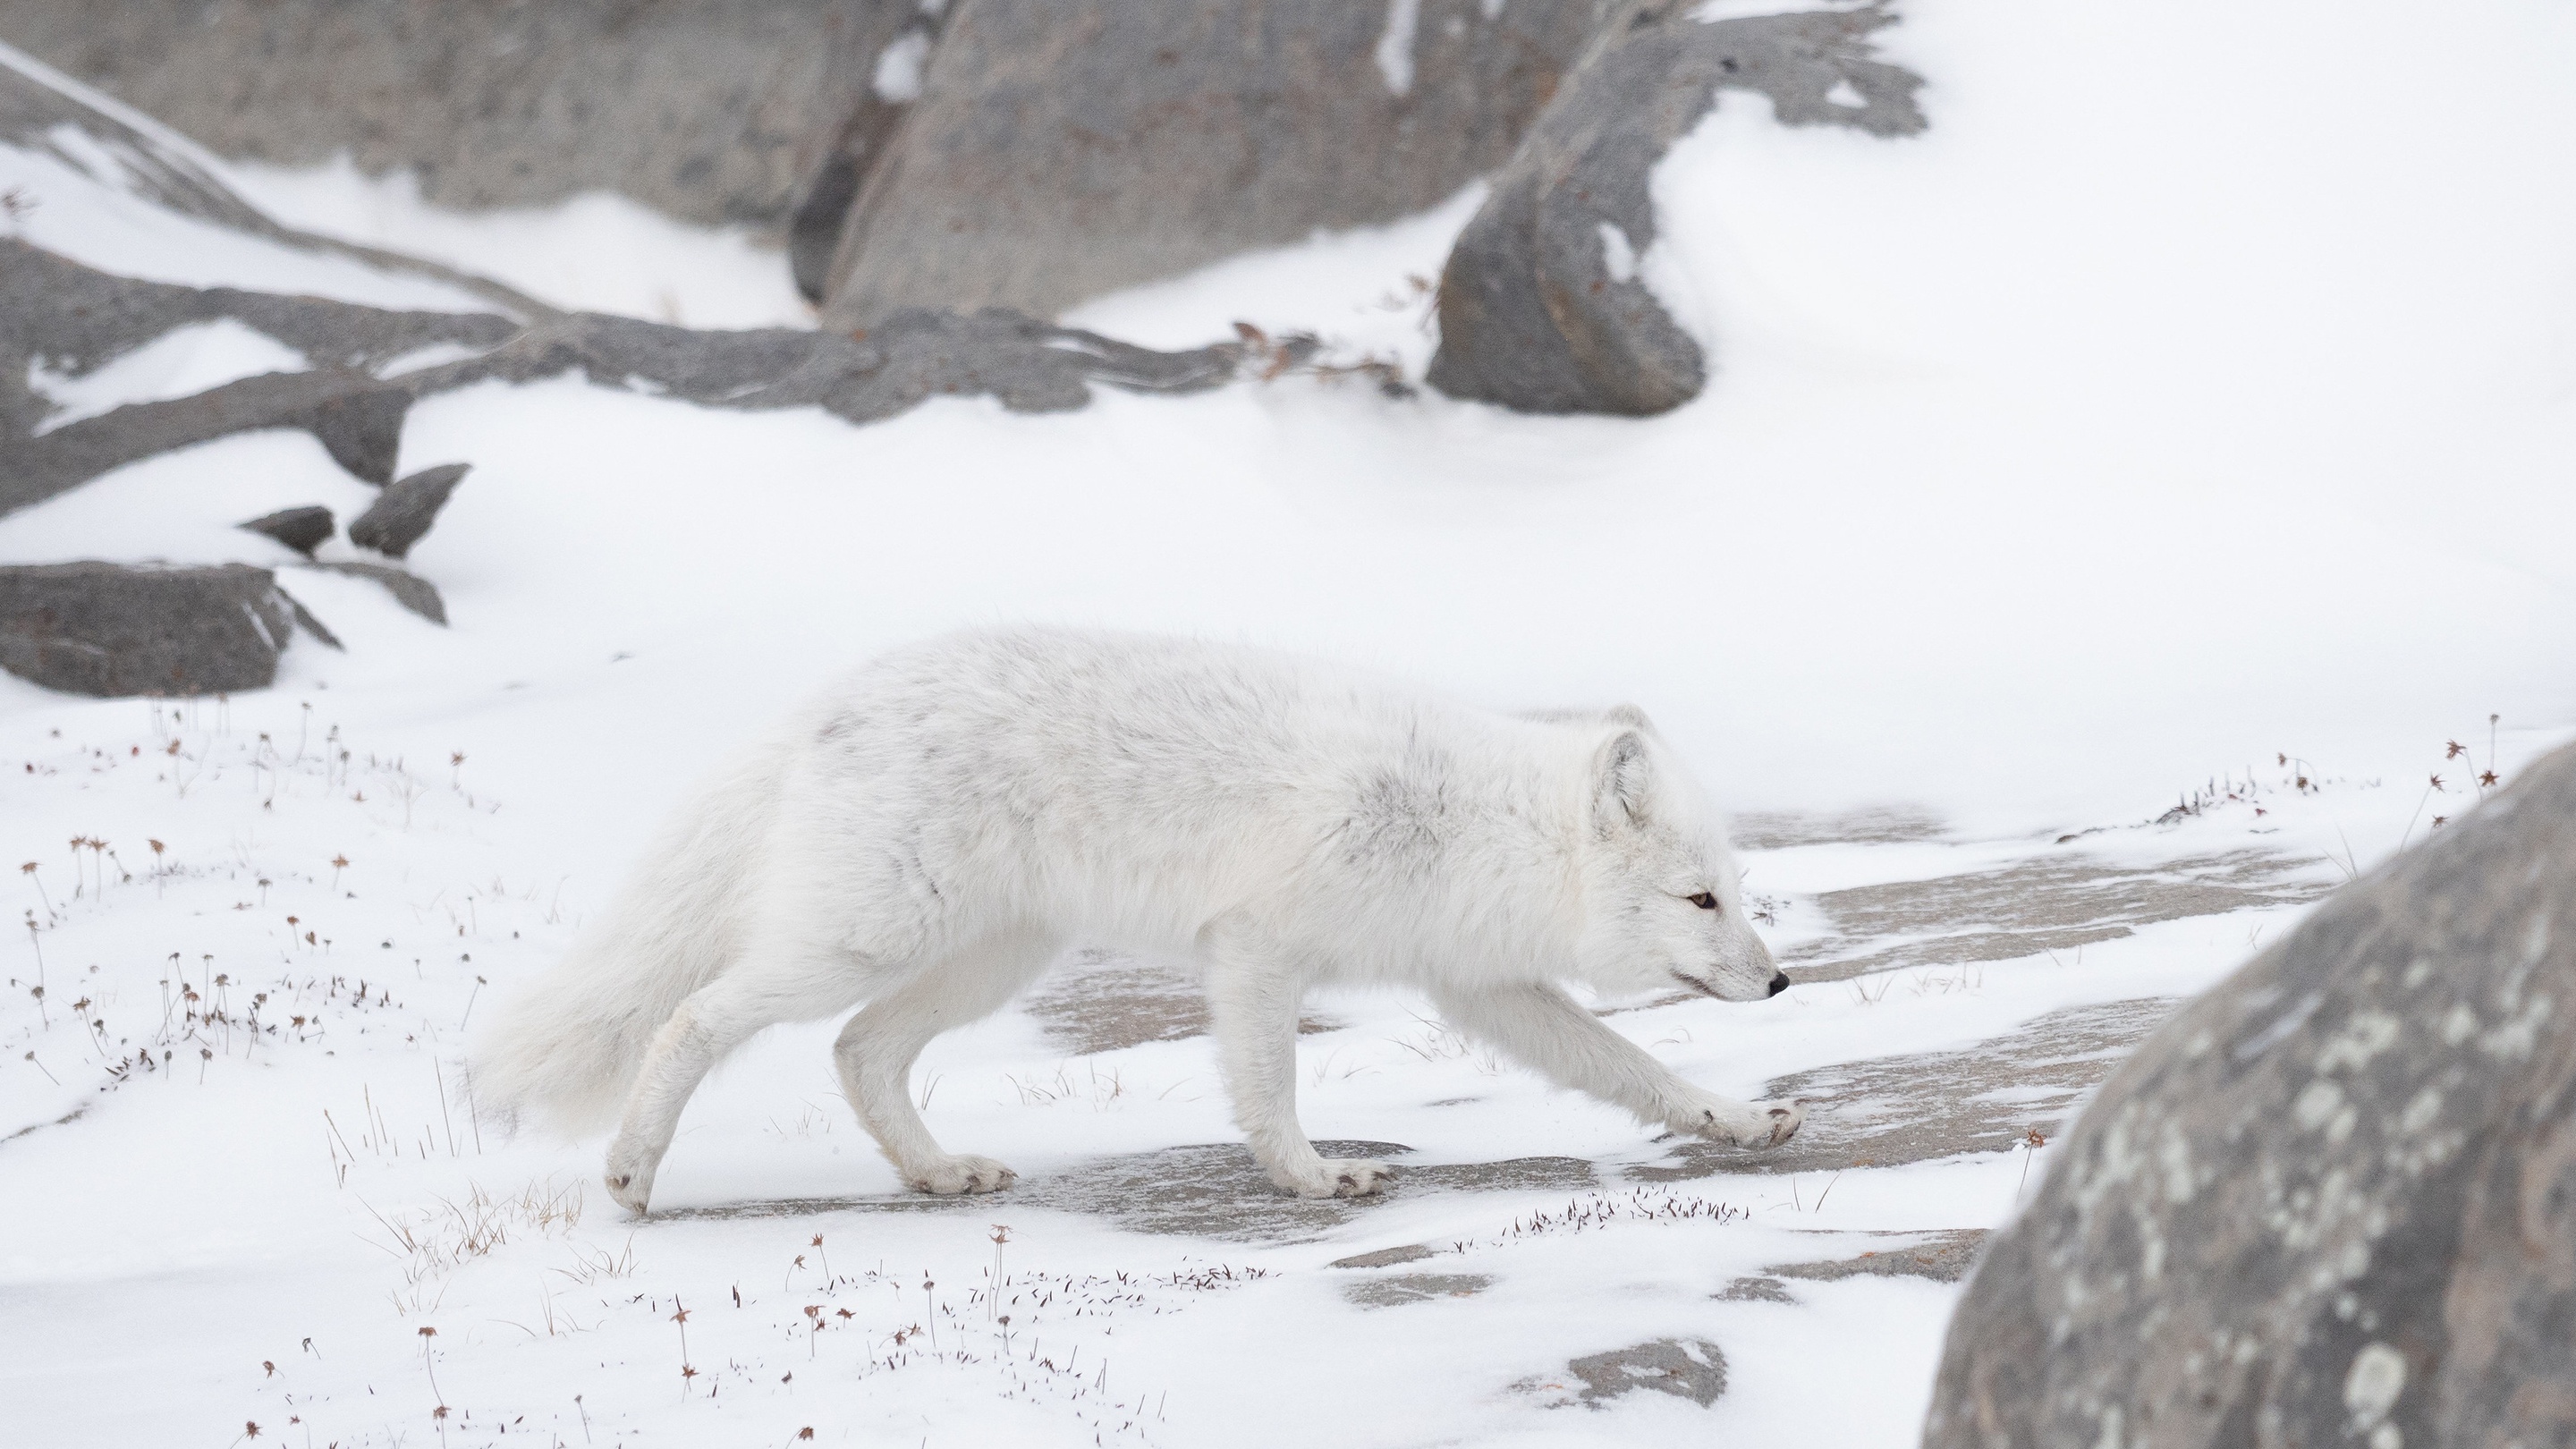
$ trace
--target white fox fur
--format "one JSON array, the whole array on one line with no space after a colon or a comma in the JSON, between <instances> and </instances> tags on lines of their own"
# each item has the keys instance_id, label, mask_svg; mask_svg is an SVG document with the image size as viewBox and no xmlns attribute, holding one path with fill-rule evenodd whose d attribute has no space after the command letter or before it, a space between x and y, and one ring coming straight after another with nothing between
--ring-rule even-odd
<instances>
[{"instance_id":1,"label":"white fox fur","mask_svg":"<svg viewBox=\"0 0 2576 1449\"><path fill-rule=\"evenodd\" d=\"M1451 1023L1563 1084L1628 1109L1649 1125L1758 1148L1784 1141L1803 1121L1797 1105L1729 1101L1688 1084L1580 1006L1555 983L1570 977L1618 994L1685 986L1728 1000L1758 1000L1787 985L1747 921L1718 817L1640 712L1502 716L1296 656L1155 637L1020 628L949 635L874 660L796 712L778 733L710 782L655 845L613 909L545 980L510 1006L477 1051L476 1095L507 1113L540 1112L572 1127L623 1114L606 1162L611 1194L640 1213L688 1096L715 1062L769 1024L831 1016L864 1002L834 1046L848 1100L907 1183L935 1194L996 1190L1014 1177L999 1162L944 1152L924 1127L905 1088L913 1060L933 1036L998 1010L1070 945L1106 946L1200 961L1237 1121L1274 1182L1308 1197L1370 1194L1392 1176L1384 1163L1320 1158L1295 1120L1295 1042L1301 996L1317 982L1393 983L1423 990Z\"/></svg>"}]
</instances>

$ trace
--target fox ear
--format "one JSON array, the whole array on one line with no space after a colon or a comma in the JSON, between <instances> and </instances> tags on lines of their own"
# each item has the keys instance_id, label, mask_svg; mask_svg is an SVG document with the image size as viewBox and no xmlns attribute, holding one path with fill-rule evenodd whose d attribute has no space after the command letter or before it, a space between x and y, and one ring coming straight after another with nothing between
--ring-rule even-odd
<instances>
[{"instance_id":1,"label":"fox ear","mask_svg":"<svg viewBox=\"0 0 2576 1449\"><path fill-rule=\"evenodd\" d=\"M1623 703L1612 706L1604 712L1604 717L1609 723L1637 730L1649 734L1656 733L1653 724L1644 711L1634 703Z\"/></svg>"},{"instance_id":2,"label":"fox ear","mask_svg":"<svg viewBox=\"0 0 2576 1449\"><path fill-rule=\"evenodd\" d=\"M1645 822L1648 818L1652 773L1645 736L1636 729L1624 729L1607 740L1599 749L1594 760L1594 824L1604 837Z\"/></svg>"}]
</instances>

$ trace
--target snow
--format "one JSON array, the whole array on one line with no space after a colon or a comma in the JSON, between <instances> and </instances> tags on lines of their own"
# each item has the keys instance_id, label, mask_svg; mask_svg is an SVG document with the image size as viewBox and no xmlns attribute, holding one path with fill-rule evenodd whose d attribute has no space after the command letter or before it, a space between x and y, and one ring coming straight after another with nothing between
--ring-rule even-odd
<instances>
[{"instance_id":1,"label":"snow","mask_svg":"<svg viewBox=\"0 0 2576 1449\"><path fill-rule=\"evenodd\" d=\"M80 419L97 416L127 404L184 397L246 377L305 370L310 364L300 352L229 317L182 325L88 373L75 375L49 369L41 358L31 360L27 387L55 405L34 430L40 435Z\"/></svg>"},{"instance_id":2,"label":"snow","mask_svg":"<svg viewBox=\"0 0 2576 1449\"><path fill-rule=\"evenodd\" d=\"M1388 0L1386 24L1372 56L1390 93L1399 96L1409 95L1414 77L1414 50L1419 18L1419 0Z\"/></svg>"},{"instance_id":3,"label":"snow","mask_svg":"<svg viewBox=\"0 0 2576 1449\"><path fill-rule=\"evenodd\" d=\"M1656 173L1657 234L1635 266L1708 341L1709 394L1658 420L1532 418L1304 375L1037 417L954 398L860 429L815 412L731 414L563 379L433 396L408 421L401 465L475 464L409 565L444 591L453 627L421 622L366 580L285 568L280 578L348 647L293 644L275 689L216 702L80 701L0 678L0 855L37 930L0 949L0 1388L25 1443L230 1442L251 1422L286 1444L726 1442L1291 1444L1330 1431L1353 1444L1913 1443L1954 1286L1880 1277L1793 1284L1790 1305L1713 1296L1770 1264L1856 1256L1876 1233L2000 1225L2049 1166L2049 1148L1806 1176L1740 1174L1648 1187L1707 1216L1620 1215L1667 1145L1454 1039L1402 998L1335 995L1301 1048L1303 1121L1314 1136L1406 1142L1416 1164L1559 1155L1595 1164L1601 1191L1406 1192L1309 1242L1150 1234L1006 1195L953 1209L620 1219L595 1181L602 1142L503 1137L447 1093L472 1026L559 955L687 784L841 662L942 627L1007 618L1166 629L1319 650L1507 707L1635 700L1739 810L1911 806L1941 823L1927 838L1827 840L1746 850L1747 892L1779 900L1773 948L1834 947L1827 892L2072 860L2149 873L2236 850L2277 852L2314 886L2367 870L2576 732L2576 604L2564 459L2576 451L2576 200L2528 181L2576 162L2576 20L2548 5L2480 0L2448 28L2397 4L2067 9L2025 0L1924 0L1881 40L1931 81L1922 138L1783 128L1733 93ZM1746 1005L1676 1002L1607 1018L1698 1083L1748 1096L1782 1073L1986 1041L2061 1007L2194 993L2294 926L2305 907L2284 903L2149 924L2071 952L1912 967ZM1017 1010L934 1043L914 1082L942 1139L1048 1182L1099 1158L1236 1138L1204 1038L1071 1057ZM1084 307L1075 321L1139 341L1195 345L1244 320L1421 366L1439 261L1481 192L1420 219L1246 258ZM234 523L283 506L368 499L302 435L269 432L143 462L0 521L0 558L293 562ZM670 1209L895 1194L898 1185L836 1096L822 1022L765 1035L700 1093L660 1181ZM342 263L190 231L89 177L28 217L78 254L317 291ZM1563 1408L1568 1360L1662 1336L1720 1343L1731 1387L1712 1409L1650 1394ZM574 217L403 218L364 236L423 247L575 277L595 243ZM778 258L704 239L609 265L602 288L683 311L784 283ZM1419 1270L1492 1277L1476 1298L1361 1308L1335 1258L1413 1242L1442 1250ZM354 208L384 185L329 172L297 183ZM986 1315L995 1251L1020 1304ZM1584 1226L1529 1230L1576 1198Z\"/></svg>"},{"instance_id":4,"label":"snow","mask_svg":"<svg viewBox=\"0 0 2576 1449\"><path fill-rule=\"evenodd\" d=\"M1431 211L1387 225L1316 235L1302 244L1227 259L1180 279L1141 286L1082 304L1064 316L1063 323L1149 346L1181 350L1228 337L1236 321L1249 321L1269 332L1316 331L1343 357L1377 356L1394 360L1418 378L1439 340L1431 315L1433 293L1452 242L1486 198L1487 187L1479 180Z\"/></svg>"},{"instance_id":5,"label":"snow","mask_svg":"<svg viewBox=\"0 0 2576 1449\"><path fill-rule=\"evenodd\" d=\"M918 99L922 89L924 69L928 60L931 36L924 30L910 30L888 45L878 56L872 78L872 89L879 98L892 104L905 104Z\"/></svg>"},{"instance_id":6,"label":"snow","mask_svg":"<svg viewBox=\"0 0 2576 1449\"><path fill-rule=\"evenodd\" d=\"M125 160L114 150L66 123L48 133L46 148L0 143L0 191L15 195L21 204L0 216L0 232L110 273L188 286L222 286L319 296L380 307L444 311L491 311L491 305L447 283L382 270L348 258L315 252L172 210L137 190Z\"/></svg>"},{"instance_id":7,"label":"snow","mask_svg":"<svg viewBox=\"0 0 2576 1449\"><path fill-rule=\"evenodd\" d=\"M550 206L461 214L422 200L417 179L405 171L366 176L345 155L324 166L301 168L233 162L225 177L239 192L289 225L430 259L502 282L561 309L603 312L701 328L811 327L815 312L795 290L782 252L747 226L703 227L679 221L631 200L605 192L587 193Z\"/></svg>"}]
</instances>

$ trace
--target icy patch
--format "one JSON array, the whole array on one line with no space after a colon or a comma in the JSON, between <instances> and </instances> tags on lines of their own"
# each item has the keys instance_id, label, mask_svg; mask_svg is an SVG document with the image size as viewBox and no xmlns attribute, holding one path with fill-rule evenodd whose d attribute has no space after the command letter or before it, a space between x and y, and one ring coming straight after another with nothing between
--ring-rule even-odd
<instances>
[{"instance_id":1,"label":"icy patch","mask_svg":"<svg viewBox=\"0 0 2576 1449\"><path fill-rule=\"evenodd\" d=\"M244 195L288 224L322 234L435 260L506 284L567 310L596 311L697 328L811 327L813 311L795 291L784 256L743 227L703 228L680 222L624 197L602 192L574 197L552 206L468 214L435 207L421 198L417 179L406 172L369 178L344 156L320 167L300 170L244 163L228 168L227 177Z\"/></svg>"},{"instance_id":2,"label":"icy patch","mask_svg":"<svg viewBox=\"0 0 2576 1449\"><path fill-rule=\"evenodd\" d=\"M310 364L300 352L230 317L183 325L85 374L57 373L45 367L41 359L30 359L27 387L56 406L34 431L38 436L82 419L99 416L125 405L185 397L246 377L306 370Z\"/></svg>"},{"instance_id":3,"label":"icy patch","mask_svg":"<svg viewBox=\"0 0 2576 1449\"><path fill-rule=\"evenodd\" d=\"M1419 16L1419 0L1390 0L1385 29L1373 56L1389 90L1399 96L1409 94L1414 78L1414 48Z\"/></svg>"}]
</instances>

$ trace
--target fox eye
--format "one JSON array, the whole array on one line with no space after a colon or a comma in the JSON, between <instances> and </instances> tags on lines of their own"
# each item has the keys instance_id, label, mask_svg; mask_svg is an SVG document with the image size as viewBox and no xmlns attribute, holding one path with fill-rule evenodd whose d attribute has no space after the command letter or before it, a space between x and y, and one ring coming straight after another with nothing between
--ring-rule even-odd
<instances>
[{"instance_id":1,"label":"fox eye","mask_svg":"<svg viewBox=\"0 0 2576 1449\"><path fill-rule=\"evenodd\" d=\"M1701 909L1715 911L1719 904L1713 893L1702 892L1692 895L1687 898L1691 903Z\"/></svg>"}]
</instances>

